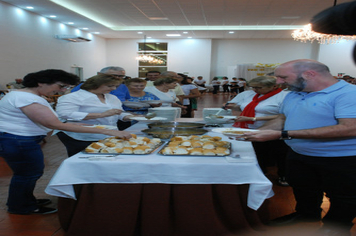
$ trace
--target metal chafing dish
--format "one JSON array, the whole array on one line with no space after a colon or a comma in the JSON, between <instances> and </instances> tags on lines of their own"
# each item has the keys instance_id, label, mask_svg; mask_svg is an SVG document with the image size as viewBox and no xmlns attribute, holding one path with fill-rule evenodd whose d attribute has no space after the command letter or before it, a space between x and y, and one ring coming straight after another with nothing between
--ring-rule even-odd
<instances>
[{"instance_id":1,"label":"metal chafing dish","mask_svg":"<svg viewBox=\"0 0 356 236\"><path fill-rule=\"evenodd\" d=\"M208 132L208 130L201 128L192 128L184 127L170 128L166 128L154 127L156 128L152 128L143 130L141 131L143 132L154 137L164 139L170 138L174 136L183 136L196 135L200 135L204 134Z\"/></svg>"},{"instance_id":2,"label":"metal chafing dish","mask_svg":"<svg viewBox=\"0 0 356 236\"><path fill-rule=\"evenodd\" d=\"M150 123L146 125L150 128L201 128L205 126L205 124L201 123L182 122L181 122L157 122L153 123Z\"/></svg>"}]
</instances>

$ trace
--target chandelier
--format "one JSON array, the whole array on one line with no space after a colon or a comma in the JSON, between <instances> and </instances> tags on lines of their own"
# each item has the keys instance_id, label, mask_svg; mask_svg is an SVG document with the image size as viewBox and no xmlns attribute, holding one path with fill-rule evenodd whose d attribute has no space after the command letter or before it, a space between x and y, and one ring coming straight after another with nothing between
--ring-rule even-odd
<instances>
[{"instance_id":1,"label":"chandelier","mask_svg":"<svg viewBox=\"0 0 356 236\"><path fill-rule=\"evenodd\" d=\"M147 54L146 51L146 35L144 36L143 53L139 53L139 54L136 58L137 61L153 64L163 64L165 63L163 59L162 59L157 56L155 56L151 54Z\"/></svg>"},{"instance_id":2,"label":"chandelier","mask_svg":"<svg viewBox=\"0 0 356 236\"><path fill-rule=\"evenodd\" d=\"M312 25L308 24L302 29L295 30L292 34L292 37L297 41L305 42L310 41L312 42L316 40L318 43L323 44L332 44L337 43L342 40L356 40L356 35L350 36L346 35L326 34L314 32L312 29Z\"/></svg>"}]
</instances>

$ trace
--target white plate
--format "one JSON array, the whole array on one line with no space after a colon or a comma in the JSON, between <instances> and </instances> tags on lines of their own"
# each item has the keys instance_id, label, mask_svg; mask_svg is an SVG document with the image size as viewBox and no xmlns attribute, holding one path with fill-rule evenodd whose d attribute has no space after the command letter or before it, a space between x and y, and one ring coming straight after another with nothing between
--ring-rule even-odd
<instances>
[{"instance_id":1,"label":"white plate","mask_svg":"<svg viewBox=\"0 0 356 236\"><path fill-rule=\"evenodd\" d=\"M153 104L159 104L163 102L160 100L148 100L146 101L141 101L142 103Z\"/></svg>"},{"instance_id":2,"label":"white plate","mask_svg":"<svg viewBox=\"0 0 356 236\"><path fill-rule=\"evenodd\" d=\"M167 120L167 118L163 117L155 117L151 119L148 119L144 117L143 117L134 116L129 118L132 120L136 120L136 121L149 123L150 122L154 122Z\"/></svg>"},{"instance_id":3,"label":"white plate","mask_svg":"<svg viewBox=\"0 0 356 236\"><path fill-rule=\"evenodd\" d=\"M117 126L103 125L95 125L89 126L89 125L87 126L83 126L85 127L96 128L107 129L114 130L118 129Z\"/></svg>"},{"instance_id":4,"label":"white plate","mask_svg":"<svg viewBox=\"0 0 356 236\"><path fill-rule=\"evenodd\" d=\"M214 128L216 129L212 129L212 133L213 132L221 133L227 136L241 136L244 134L239 132L243 131L241 132L255 132L259 130L250 129L236 128ZM237 133L234 133L235 132Z\"/></svg>"},{"instance_id":5,"label":"white plate","mask_svg":"<svg viewBox=\"0 0 356 236\"><path fill-rule=\"evenodd\" d=\"M218 115L218 117L223 117L221 118L215 118L215 117L213 118L209 116L206 116L205 118L206 120L217 121L222 122L226 121L224 122L231 120L236 119L236 116L222 116Z\"/></svg>"},{"instance_id":6,"label":"white plate","mask_svg":"<svg viewBox=\"0 0 356 236\"><path fill-rule=\"evenodd\" d=\"M133 108L143 108L150 107L150 105L146 103L139 102L125 101L124 100L123 104L128 107Z\"/></svg>"}]
</instances>

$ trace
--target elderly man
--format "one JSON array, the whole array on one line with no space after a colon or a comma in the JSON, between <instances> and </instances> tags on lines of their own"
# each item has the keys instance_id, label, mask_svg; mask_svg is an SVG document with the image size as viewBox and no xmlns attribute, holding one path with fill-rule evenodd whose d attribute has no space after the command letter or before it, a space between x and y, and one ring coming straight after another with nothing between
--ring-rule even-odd
<instances>
[{"instance_id":1,"label":"elderly man","mask_svg":"<svg viewBox=\"0 0 356 236\"><path fill-rule=\"evenodd\" d=\"M123 80L125 77L125 69L121 68L123 67L119 67L109 66L111 67L106 67L100 70L101 71L97 73L100 74L108 74L114 76L120 80ZM116 89L109 93L112 94L116 96L123 102L128 99L130 98L129 90L128 89L126 85L122 84ZM82 83L81 83L71 90L71 92L74 92L79 90Z\"/></svg>"},{"instance_id":2,"label":"elderly man","mask_svg":"<svg viewBox=\"0 0 356 236\"><path fill-rule=\"evenodd\" d=\"M292 91L286 97L277 119L267 122L262 131L246 134L242 137L249 141L264 141L283 138L290 147L290 152L287 159L287 181L293 189L296 201L296 212L276 219L271 222L272 225L281 225L306 221L319 221L321 217L321 205L324 192L330 201L330 209L322 220L324 224L320 232L335 232L331 235L350 235L349 230L353 226L352 221L356 215L356 86L341 80L337 80L331 75L327 66L316 60L296 60L285 63L276 68L275 75L279 84L287 84Z\"/></svg>"}]
</instances>

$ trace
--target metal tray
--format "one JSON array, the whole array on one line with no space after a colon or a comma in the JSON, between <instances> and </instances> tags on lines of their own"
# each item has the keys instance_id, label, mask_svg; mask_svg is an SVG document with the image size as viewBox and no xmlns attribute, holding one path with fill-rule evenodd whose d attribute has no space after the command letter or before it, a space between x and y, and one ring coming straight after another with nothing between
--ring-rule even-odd
<instances>
[{"instance_id":1,"label":"metal tray","mask_svg":"<svg viewBox=\"0 0 356 236\"><path fill-rule=\"evenodd\" d=\"M80 152L84 154L95 155L116 155L114 156L121 155L147 155L151 154L159 149L159 148L166 142L162 141L154 147L152 151L148 153L139 154L131 153L133 154L123 153L99 153L101 152L97 153L90 153L92 152L89 153L84 151Z\"/></svg>"},{"instance_id":2,"label":"metal tray","mask_svg":"<svg viewBox=\"0 0 356 236\"><path fill-rule=\"evenodd\" d=\"M229 148L228 146L229 153L224 155L192 155L188 154L184 155L185 154L180 154L174 155L176 154L164 154L162 153L163 149L169 145L169 142L167 142L166 145L163 145L158 153L158 154L166 156L183 156L200 157L225 157L230 155L231 153L231 144L229 141Z\"/></svg>"},{"instance_id":3,"label":"metal tray","mask_svg":"<svg viewBox=\"0 0 356 236\"><path fill-rule=\"evenodd\" d=\"M208 130L201 128L162 128L154 127L156 128L152 128L143 130L141 131L156 138L166 139L170 138L174 136L181 136L198 135L202 135L208 132Z\"/></svg>"},{"instance_id":4,"label":"metal tray","mask_svg":"<svg viewBox=\"0 0 356 236\"><path fill-rule=\"evenodd\" d=\"M179 128L202 128L206 125L202 123L201 123L181 122L154 122L156 123L151 123L146 125L150 128L157 128L155 127L164 128L174 128L172 127Z\"/></svg>"}]
</instances>

